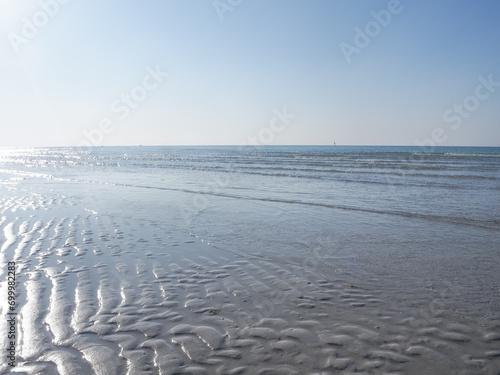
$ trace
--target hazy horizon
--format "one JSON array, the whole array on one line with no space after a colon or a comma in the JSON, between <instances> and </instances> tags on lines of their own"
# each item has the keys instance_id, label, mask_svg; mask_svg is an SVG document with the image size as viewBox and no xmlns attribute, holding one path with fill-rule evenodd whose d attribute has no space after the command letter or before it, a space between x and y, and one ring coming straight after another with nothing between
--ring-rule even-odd
<instances>
[{"instance_id":1,"label":"hazy horizon","mask_svg":"<svg viewBox=\"0 0 500 375\"><path fill-rule=\"evenodd\" d=\"M280 144L258 145L215 144L205 144L201 145L197 144L173 145L159 144L123 144L121 145L107 145L93 146L63 145L41 146L0 146L0 149L9 149L52 148L56 149L61 148L78 148L84 150L94 148L115 148L152 147L173 147L177 148L190 147L232 147L245 148L278 147L333 147L331 148L339 147L343 148L354 147L373 147L382 148L386 147L393 148L407 148L412 147L421 149L424 152L430 152L437 151L444 148L500 148L500 146L476 145L441 145L433 146L401 145L395 144L391 145L359 144Z\"/></svg>"}]
</instances>

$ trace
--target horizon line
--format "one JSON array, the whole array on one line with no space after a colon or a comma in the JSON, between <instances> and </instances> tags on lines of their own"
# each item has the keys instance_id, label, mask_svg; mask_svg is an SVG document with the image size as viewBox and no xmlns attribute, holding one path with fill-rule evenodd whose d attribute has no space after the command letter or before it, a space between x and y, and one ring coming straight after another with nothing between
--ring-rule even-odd
<instances>
[{"instance_id":1,"label":"horizon line","mask_svg":"<svg viewBox=\"0 0 500 375\"><path fill-rule=\"evenodd\" d=\"M41 145L37 146L4 146L0 145L0 149L10 149L23 148L27 149L32 148L92 148L117 147L230 147L253 148L278 147L413 147L425 149L443 148L450 147L463 147L486 148L500 148L500 145L495 146L491 145L446 145L424 146L403 144L399 145L384 144L289 144L269 145L255 144L257 145L217 144L137 144L124 144L122 145L95 145L89 146L67 145L55 145L45 146Z\"/></svg>"}]
</instances>

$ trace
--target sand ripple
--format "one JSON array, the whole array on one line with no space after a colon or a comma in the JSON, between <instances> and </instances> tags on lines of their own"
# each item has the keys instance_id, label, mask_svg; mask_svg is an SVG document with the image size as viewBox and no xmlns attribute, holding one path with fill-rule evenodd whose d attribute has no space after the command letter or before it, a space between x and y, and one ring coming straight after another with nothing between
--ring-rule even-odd
<instances>
[{"instance_id":1,"label":"sand ripple","mask_svg":"<svg viewBox=\"0 0 500 375\"><path fill-rule=\"evenodd\" d=\"M32 203L52 210L27 220L18 220L15 209L26 208L27 200L2 200L0 227L4 237L1 248L0 266L3 270L7 260L15 259L19 263L18 302L19 319L18 362L17 372L25 374L90 374L101 375L124 374L157 374L164 375L197 374L218 375L257 374L261 375L292 374L323 375L338 374L500 374L500 322L492 320L490 326L482 326L443 310L426 314L403 298L395 298L386 291L359 285L353 276L332 271L305 268L291 262L278 259L248 258L216 250L181 233L172 236L168 223L136 222L130 218L110 217L72 208L72 216L65 210L54 216L50 215L58 205L64 208L66 203L50 200ZM4 276L0 284L0 294L5 297L7 288ZM11 370L3 363L0 373L7 374ZM0 327L0 334L5 335L5 327Z\"/></svg>"}]
</instances>

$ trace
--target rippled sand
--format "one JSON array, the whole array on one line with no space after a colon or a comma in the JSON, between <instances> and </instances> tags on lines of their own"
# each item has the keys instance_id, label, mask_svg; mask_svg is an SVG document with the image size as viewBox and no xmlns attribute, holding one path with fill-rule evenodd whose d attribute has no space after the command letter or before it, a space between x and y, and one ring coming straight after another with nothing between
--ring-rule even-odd
<instances>
[{"instance_id":1,"label":"rippled sand","mask_svg":"<svg viewBox=\"0 0 500 375\"><path fill-rule=\"evenodd\" d=\"M6 262L15 261L17 265L17 366L12 369L2 357L0 373L130 375L163 374L257 374L261 375L294 374L500 374L500 321L492 317L486 322L465 319L441 306L432 306L432 300L424 296L403 294L360 281L351 275L331 267L307 266L300 262L281 258L235 254L212 247L177 229L169 222L134 218L133 211L128 215L112 215L89 211L75 198L46 199L42 196L28 195L5 197L0 200L0 230L2 234L0 291L2 318L7 310ZM0 336L6 344L7 324L0 324Z\"/></svg>"}]
</instances>

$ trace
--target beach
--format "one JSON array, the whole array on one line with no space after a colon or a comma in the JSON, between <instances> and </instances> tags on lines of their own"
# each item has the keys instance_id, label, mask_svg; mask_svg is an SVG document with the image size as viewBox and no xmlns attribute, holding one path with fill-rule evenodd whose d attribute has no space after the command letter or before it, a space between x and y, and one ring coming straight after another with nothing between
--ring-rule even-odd
<instances>
[{"instance_id":1,"label":"beach","mask_svg":"<svg viewBox=\"0 0 500 375\"><path fill-rule=\"evenodd\" d=\"M3 353L0 374L180 375L281 374L313 375L348 374L500 374L500 199L500 150L496 148L442 148L429 153L416 148L304 147L202 147L182 148L154 147L2 149L0 153L0 310L3 322L0 326Z\"/></svg>"}]
</instances>

